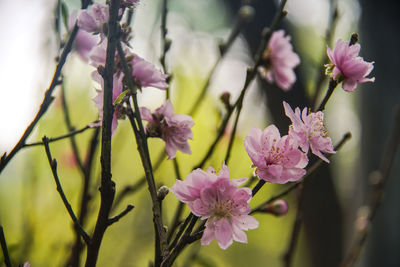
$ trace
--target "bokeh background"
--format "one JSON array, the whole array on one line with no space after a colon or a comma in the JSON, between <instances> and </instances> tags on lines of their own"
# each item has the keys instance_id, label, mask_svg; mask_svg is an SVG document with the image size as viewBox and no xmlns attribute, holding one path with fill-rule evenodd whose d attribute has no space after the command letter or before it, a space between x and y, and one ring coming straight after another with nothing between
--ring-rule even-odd
<instances>
[{"instance_id":1,"label":"bokeh background","mask_svg":"<svg viewBox=\"0 0 400 267\"><path fill-rule=\"evenodd\" d=\"M349 0L288 0L287 7L289 14L281 25L292 37L294 49L300 56L302 63L296 70L298 81L289 93L284 93L260 80L253 83L247 95L230 164L231 178L249 177L252 173L250 160L243 147L243 140L251 126L265 127L275 122L283 133L289 122L283 115L281 104L282 98L294 104L307 106L307 97L313 94L318 73L322 67L326 48L325 38L333 3L338 5L338 17L333 39L348 39L353 31L360 34L361 54L366 61L375 61L374 75L377 82L360 86L352 94L337 89L327 106L326 123L333 142L338 142L345 132L351 131L353 137L333 159L330 165L306 183L303 210L304 222L295 254L294 266L337 266L352 240L359 207L367 203L370 191L369 173L379 167L386 141L390 134L395 106L400 104L400 91L398 85L399 40L398 31L399 21L397 1ZM55 68L55 58L58 54L58 38L54 28L55 1L0 0L0 31L2 38L0 45L0 152L10 151L36 113ZM69 256L74 237L71 221L56 190L43 147L35 147L21 150L0 176L0 223L4 227L12 259L17 263L28 261L34 266L64 266ZM167 65L173 74L172 87L172 99L176 113L187 113L219 55L218 44L227 38L242 0L213 0L187 1L169 0L168 36L173 42L167 57ZM210 89L195 118L194 139L191 143L193 155L177 154L182 176L186 176L202 156L212 141L224 110L218 96L228 90L233 100L237 98L244 82L246 69L259 42L262 28L269 25L275 12L277 1L248 1L255 9L255 19L246 25L230 51L220 62L212 79ZM266 214L254 215L261 223L259 229L248 231L249 245L235 243L226 251L220 250L215 241L209 246L200 248L199 243L186 250L177 262L177 266L282 266L282 257L288 245L296 209L296 193L287 197L291 209L286 216L277 218ZM102 244L98 266L147 266L153 255L153 235L150 201L147 191L145 187L126 198L112 211L114 215L130 203L136 208L122 220L108 229ZM378 212L359 266L400 266L400 229L399 188L400 160L397 154L387 186L383 205ZM97 119L97 111L91 99L95 96L95 85L89 76L93 70L77 54L71 53L64 68L66 98L70 109L72 123L78 129ZM136 53L160 67L158 60L160 53L160 1L143 0L136 6L132 25L134 36L131 45ZM121 121L113 140L112 169L118 192L128 185L134 184L143 174L133 135L127 121ZM53 156L59 161L59 174L65 191L73 207L77 210L82 186L82 178L73 159L70 143L64 140L51 144ZM66 133L59 88L54 92L57 98L29 139L31 142L40 140L44 134L51 137ZM92 232L99 205L99 154L96 153L94 172L90 189L92 197L89 207L89 218L85 225L88 232ZM165 160L156 172L157 184L172 186L175 180L172 162ZM140 105L154 109L163 102L164 94L158 90L149 88L140 96ZM228 141L228 134L206 165L220 169ZM266 185L250 204L254 206L281 190L282 186ZM165 219L169 223L178 202L171 193L163 206ZM89 130L77 136L81 156L85 156L88 142L94 130ZM163 143L158 140L150 140L153 161L164 150ZM70 13L79 9L80 3L76 0L65 0Z\"/></svg>"}]
</instances>

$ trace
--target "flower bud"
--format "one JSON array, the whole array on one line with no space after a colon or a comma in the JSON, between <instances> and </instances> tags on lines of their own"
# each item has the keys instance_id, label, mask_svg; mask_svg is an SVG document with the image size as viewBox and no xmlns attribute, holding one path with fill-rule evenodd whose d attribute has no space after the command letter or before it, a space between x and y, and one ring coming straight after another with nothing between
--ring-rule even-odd
<instances>
[{"instance_id":1,"label":"flower bud","mask_svg":"<svg viewBox=\"0 0 400 267\"><path fill-rule=\"evenodd\" d=\"M166 196L169 192L169 188L166 186L161 186L158 191L157 193L157 197L159 201L162 201Z\"/></svg>"},{"instance_id":2,"label":"flower bud","mask_svg":"<svg viewBox=\"0 0 400 267\"><path fill-rule=\"evenodd\" d=\"M232 107L230 103L230 96L231 96L229 92L226 91L221 94L220 99L223 103L228 111L229 110L232 108Z\"/></svg>"},{"instance_id":3,"label":"flower bud","mask_svg":"<svg viewBox=\"0 0 400 267\"><path fill-rule=\"evenodd\" d=\"M260 212L270 213L276 216L281 216L285 215L288 211L289 207L287 202L286 201L282 199L278 199L269 204L264 205L264 206L259 209Z\"/></svg>"}]
</instances>

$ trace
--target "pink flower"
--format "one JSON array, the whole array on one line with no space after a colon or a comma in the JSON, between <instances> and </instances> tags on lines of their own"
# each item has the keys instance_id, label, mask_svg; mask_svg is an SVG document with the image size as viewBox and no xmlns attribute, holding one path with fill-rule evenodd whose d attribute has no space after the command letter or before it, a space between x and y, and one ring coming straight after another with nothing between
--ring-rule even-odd
<instances>
[{"instance_id":1,"label":"pink flower","mask_svg":"<svg viewBox=\"0 0 400 267\"><path fill-rule=\"evenodd\" d=\"M283 100L283 104L285 111L286 116L293 122L289 129L289 135L296 139L299 145L304 152L308 153L310 147L312 152L312 153L319 157L324 161L329 162L329 161L321 152L334 154L336 153L333 149L331 138L328 136L326 128L323 122L324 113L320 111L315 113L311 113L307 114L307 108L304 108L300 116L300 110L297 106L294 113L289 104L284 101Z\"/></svg>"},{"instance_id":2,"label":"pink flower","mask_svg":"<svg viewBox=\"0 0 400 267\"><path fill-rule=\"evenodd\" d=\"M132 73L133 77L138 84L142 87L155 87L162 90L168 87L166 80L168 77L168 75L163 73L155 68L154 65L138 56L135 54L131 62L133 71Z\"/></svg>"},{"instance_id":3,"label":"pink flower","mask_svg":"<svg viewBox=\"0 0 400 267\"><path fill-rule=\"evenodd\" d=\"M306 174L304 168L308 163L308 158L298 147L296 140L290 136L286 135L281 138L279 131L275 125L271 125L262 131L255 127L251 128L249 135L245 138L244 145L248 154L256 168L256 174L262 179L268 182L283 184L290 181L296 181Z\"/></svg>"},{"instance_id":4,"label":"pink flower","mask_svg":"<svg viewBox=\"0 0 400 267\"><path fill-rule=\"evenodd\" d=\"M105 33L104 28L104 24L108 23L109 17L109 8L107 5L99 3L95 3L89 7L88 10L81 10L78 15L78 26L82 29L88 32L93 33L101 33L104 37Z\"/></svg>"},{"instance_id":5,"label":"pink flower","mask_svg":"<svg viewBox=\"0 0 400 267\"><path fill-rule=\"evenodd\" d=\"M103 103L104 85L104 81L103 79L97 71L96 71L92 73L92 78L100 84L101 84L102 90L95 90L97 91L97 95L93 100L99 110L99 118L98 122L92 123L88 125L91 127L98 127L102 126L103 114ZM115 73L113 79L113 94L112 101L114 102L122 92L123 87L122 86L122 76L118 77ZM114 106L114 110L112 122L112 135L114 134L118 124L118 118L120 118L119 111L119 106L117 105L118 106Z\"/></svg>"},{"instance_id":6,"label":"pink flower","mask_svg":"<svg viewBox=\"0 0 400 267\"><path fill-rule=\"evenodd\" d=\"M291 36L284 36L285 34L284 30L279 30L273 33L269 41L267 49L264 55L265 66L259 68L261 75L265 77L267 81L271 83L275 82L279 87L285 91L289 90L296 80L296 76L293 70L300 62L299 56L294 52L293 53L293 48L290 42Z\"/></svg>"},{"instance_id":7,"label":"pink flower","mask_svg":"<svg viewBox=\"0 0 400 267\"><path fill-rule=\"evenodd\" d=\"M165 104L160 107L153 113L148 109L144 107L140 107L141 118L149 122L146 127L146 133L151 137L160 137L166 142L166 152L168 155L168 159L175 158L177 149L187 154L191 154L191 150L187 139L192 139L193 135L191 127L195 124L190 116L181 114L175 114L171 103L168 99Z\"/></svg>"},{"instance_id":8,"label":"pink flower","mask_svg":"<svg viewBox=\"0 0 400 267\"><path fill-rule=\"evenodd\" d=\"M100 42L100 38L97 36L80 29L79 29L75 39L74 46L74 48L84 61L87 62L89 61L89 54L93 47L94 47ZM68 20L68 25L69 29L73 28L76 21L76 16L77 18L76 12L72 12Z\"/></svg>"},{"instance_id":9,"label":"pink flower","mask_svg":"<svg viewBox=\"0 0 400 267\"><path fill-rule=\"evenodd\" d=\"M205 225L205 229L201 241L201 245L208 245L215 238L222 249L226 249L235 241L243 243L247 243L247 237L244 231L258 227L258 221L249 215L250 209L249 203L252 197L251 189L246 187L238 188L238 186L244 183L247 179L243 179L229 180L229 169L224 163L221 170L217 176L214 169L210 167L206 172L200 169L196 169L189 174L184 182L177 180L171 190L180 201L188 204L192 213L204 220L208 219Z\"/></svg>"},{"instance_id":10,"label":"pink flower","mask_svg":"<svg viewBox=\"0 0 400 267\"><path fill-rule=\"evenodd\" d=\"M332 73L332 78L339 82L343 80L342 86L345 91L350 92L354 91L358 83L370 82L374 82L376 78L365 78L372 71L374 62L367 62L363 60L363 58L358 56L360 49L360 45L356 44L349 46L349 42L345 42L340 39L336 42L336 45L333 51L327 46L327 54L332 63L331 65L327 65L327 73Z\"/></svg>"},{"instance_id":11,"label":"pink flower","mask_svg":"<svg viewBox=\"0 0 400 267\"><path fill-rule=\"evenodd\" d=\"M154 87L159 89L164 90L169 86L166 80L169 76L167 74L163 74L160 70L156 69L154 65L148 62L137 55L131 52L127 46L123 44L124 55L125 53L126 58L132 58L128 63L132 69L132 75L134 82L142 87ZM106 42L102 42L101 44L97 46L91 51L90 55L91 63L94 67L98 67L100 65L104 66L106 59ZM123 73L123 70L121 69L119 56L116 51L115 59L117 68L116 72Z\"/></svg>"}]
</instances>

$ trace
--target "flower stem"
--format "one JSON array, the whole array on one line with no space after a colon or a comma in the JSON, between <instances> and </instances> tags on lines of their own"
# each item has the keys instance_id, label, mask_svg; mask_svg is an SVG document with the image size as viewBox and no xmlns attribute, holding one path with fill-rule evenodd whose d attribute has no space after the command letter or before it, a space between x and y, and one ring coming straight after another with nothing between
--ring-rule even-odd
<instances>
[{"instance_id":1,"label":"flower stem","mask_svg":"<svg viewBox=\"0 0 400 267\"><path fill-rule=\"evenodd\" d=\"M325 109L325 105L326 105L329 99L333 93L338 84L337 81L331 78L329 82L329 85L328 90L325 96L320 105L316 111L323 111Z\"/></svg>"}]
</instances>

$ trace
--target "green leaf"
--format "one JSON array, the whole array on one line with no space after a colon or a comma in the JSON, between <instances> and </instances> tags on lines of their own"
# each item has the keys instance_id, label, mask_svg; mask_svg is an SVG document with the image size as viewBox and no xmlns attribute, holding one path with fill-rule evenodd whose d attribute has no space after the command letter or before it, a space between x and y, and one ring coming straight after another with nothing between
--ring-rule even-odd
<instances>
[{"instance_id":1,"label":"green leaf","mask_svg":"<svg viewBox=\"0 0 400 267\"><path fill-rule=\"evenodd\" d=\"M114 102L113 104L116 105L120 104L125 96L129 91L130 90L126 90L122 92L117 98Z\"/></svg>"}]
</instances>

